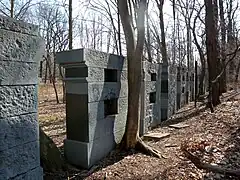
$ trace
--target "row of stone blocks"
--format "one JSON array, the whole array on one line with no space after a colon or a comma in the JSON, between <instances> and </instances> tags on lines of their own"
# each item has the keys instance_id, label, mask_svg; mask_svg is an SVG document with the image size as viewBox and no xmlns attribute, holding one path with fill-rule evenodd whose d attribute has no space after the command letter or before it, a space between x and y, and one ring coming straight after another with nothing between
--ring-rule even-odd
<instances>
[{"instance_id":1,"label":"row of stone blocks","mask_svg":"<svg viewBox=\"0 0 240 180\"><path fill-rule=\"evenodd\" d=\"M38 36L38 31L37 27L32 25L1 16L0 17L0 179L3 180L13 179L14 180L27 179L41 180L43 176L42 168L40 167L39 136L39 130L37 114L37 87L38 79L37 74L39 61L43 52L43 41Z\"/></svg>"}]
</instances>

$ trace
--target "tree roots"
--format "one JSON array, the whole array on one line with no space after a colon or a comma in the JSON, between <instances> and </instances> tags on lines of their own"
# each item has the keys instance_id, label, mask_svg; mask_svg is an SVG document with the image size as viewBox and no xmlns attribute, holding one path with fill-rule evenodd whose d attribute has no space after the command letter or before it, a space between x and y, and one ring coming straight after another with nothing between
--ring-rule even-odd
<instances>
[{"instance_id":1,"label":"tree roots","mask_svg":"<svg viewBox=\"0 0 240 180\"><path fill-rule=\"evenodd\" d=\"M137 140L136 149L148 155L158 158L162 158L162 154L161 156L160 152L144 143L142 140L143 139L137 138Z\"/></svg>"},{"instance_id":2,"label":"tree roots","mask_svg":"<svg viewBox=\"0 0 240 180\"><path fill-rule=\"evenodd\" d=\"M218 173L226 175L240 177L240 170L235 170L223 168L216 165L212 165L208 163L201 162L201 161L198 157L194 155L190 152L187 150L186 146L182 146L181 149L185 155L198 169L202 169L208 171L216 173Z\"/></svg>"}]
</instances>

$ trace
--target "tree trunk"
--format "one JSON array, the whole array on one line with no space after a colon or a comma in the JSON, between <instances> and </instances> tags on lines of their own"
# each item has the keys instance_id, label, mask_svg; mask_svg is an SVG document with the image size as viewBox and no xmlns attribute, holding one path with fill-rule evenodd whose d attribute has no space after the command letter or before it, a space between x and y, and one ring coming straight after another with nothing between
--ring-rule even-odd
<instances>
[{"instance_id":1,"label":"tree trunk","mask_svg":"<svg viewBox=\"0 0 240 180\"><path fill-rule=\"evenodd\" d=\"M224 13L223 0L219 0L220 16L221 35L221 62L222 68L224 68L226 59L226 31L225 24L226 26L225 22ZM225 70L220 80L220 93L225 93L227 91L226 78L226 72Z\"/></svg>"},{"instance_id":2,"label":"tree trunk","mask_svg":"<svg viewBox=\"0 0 240 180\"><path fill-rule=\"evenodd\" d=\"M214 106L218 106L216 105L220 104L219 94L219 90L218 83L212 83L212 82L217 76L217 59L218 55L217 50L217 41L216 24L214 16L214 7L216 6L212 0L205 0L206 10L206 37L207 57L208 68L209 78L209 87L211 90L210 92L209 90L210 103Z\"/></svg>"},{"instance_id":3,"label":"tree trunk","mask_svg":"<svg viewBox=\"0 0 240 180\"><path fill-rule=\"evenodd\" d=\"M73 39L72 35L73 33L72 29L73 27L72 12L72 0L69 0L69 22L68 20L69 26L69 33L68 37L69 41L69 49L71 50L73 47L72 48L73 44Z\"/></svg>"},{"instance_id":4,"label":"tree trunk","mask_svg":"<svg viewBox=\"0 0 240 180\"><path fill-rule=\"evenodd\" d=\"M51 172L55 172L62 171L66 169L66 165L62 156L59 150L55 144L50 137L49 138L39 126L40 142L40 157L41 165L44 170L44 171Z\"/></svg>"},{"instance_id":5,"label":"tree trunk","mask_svg":"<svg viewBox=\"0 0 240 180\"><path fill-rule=\"evenodd\" d=\"M11 5L10 10L10 17L13 18L14 18L14 10L15 0L10 0Z\"/></svg>"}]
</instances>

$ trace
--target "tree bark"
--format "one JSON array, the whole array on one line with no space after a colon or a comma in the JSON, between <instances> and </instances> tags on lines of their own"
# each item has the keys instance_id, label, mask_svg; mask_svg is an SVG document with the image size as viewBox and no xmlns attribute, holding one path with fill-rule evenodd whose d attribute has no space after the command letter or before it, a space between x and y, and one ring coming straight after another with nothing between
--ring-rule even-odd
<instances>
[{"instance_id":1,"label":"tree bark","mask_svg":"<svg viewBox=\"0 0 240 180\"><path fill-rule=\"evenodd\" d=\"M73 27L72 12L72 0L69 0L69 37L68 35L69 43L69 49L72 49L73 47L73 41L72 43L73 39L72 34L73 33L72 29Z\"/></svg>"},{"instance_id":2,"label":"tree bark","mask_svg":"<svg viewBox=\"0 0 240 180\"><path fill-rule=\"evenodd\" d=\"M214 7L215 5L213 1L211 0L205 0L206 10L206 37L207 57L208 68L209 78L209 89L211 89L209 92L209 104L208 104L211 108L211 104L214 106L218 106L216 105L220 104L219 91L218 83L212 83L212 81L216 78L218 71L216 67L217 67L217 59L218 55L217 50L217 41L216 24L214 16Z\"/></svg>"}]
</instances>

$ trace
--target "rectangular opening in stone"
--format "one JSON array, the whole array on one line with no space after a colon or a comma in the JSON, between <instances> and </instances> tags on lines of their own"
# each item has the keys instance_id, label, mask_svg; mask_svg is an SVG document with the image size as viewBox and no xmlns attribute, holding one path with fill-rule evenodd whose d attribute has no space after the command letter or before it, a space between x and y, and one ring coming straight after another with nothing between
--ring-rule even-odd
<instances>
[{"instance_id":1,"label":"rectangular opening in stone","mask_svg":"<svg viewBox=\"0 0 240 180\"><path fill-rule=\"evenodd\" d=\"M185 91L184 87L182 87L182 93L186 92Z\"/></svg>"},{"instance_id":2,"label":"rectangular opening in stone","mask_svg":"<svg viewBox=\"0 0 240 180\"><path fill-rule=\"evenodd\" d=\"M72 67L70 68L66 68L65 71L65 77L68 78L72 78L83 77L87 77L88 75L88 71L87 67Z\"/></svg>"},{"instance_id":3,"label":"rectangular opening in stone","mask_svg":"<svg viewBox=\"0 0 240 180\"><path fill-rule=\"evenodd\" d=\"M113 98L115 99L104 100L104 115L105 117L110 115L114 115L118 114L118 100L117 98Z\"/></svg>"},{"instance_id":4,"label":"rectangular opening in stone","mask_svg":"<svg viewBox=\"0 0 240 180\"><path fill-rule=\"evenodd\" d=\"M157 74L155 73L151 73L151 81L156 81L157 79Z\"/></svg>"},{"instance_id":5,"label":"rectangular opening in stone","mask_svg":"<svg viewBox=\"0 0 240 180\"><path fill-rule=\"evenodd\" d=\"M185 75L182 76L182 81L185 81Z\"/></svg>"},{"instance_id":6,"label":"rectangular opening in stone","mask_svg":"<svg viewBox=\"0 0 240 180\"><path fill-rule=\"evenodd\" d=\"M156 101L156 92L151 92L149 95L149 99L150 103L155 103Z\"/></svg>"},{"instance_id":7,"label":"rectangular opening in stone","mask_svg":"<svg viewBox=\"0 0 240 180\"><path fill-rule=\"evenodd\" d=\"M104 81L107 82L117 82L117 78L118 72L116 69L104 69Z\"/></svg>"}]
</instances>

